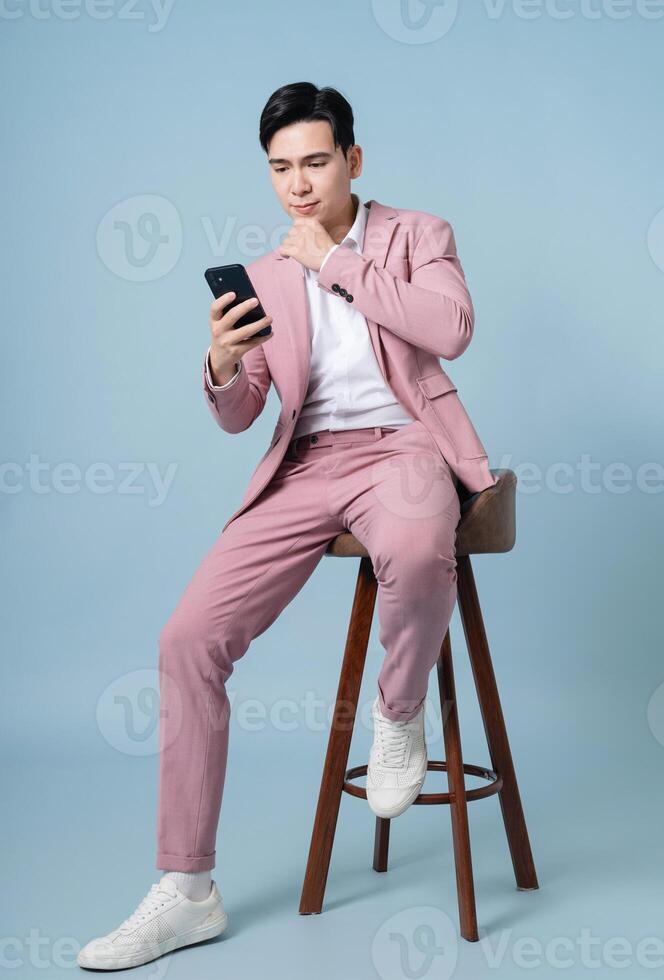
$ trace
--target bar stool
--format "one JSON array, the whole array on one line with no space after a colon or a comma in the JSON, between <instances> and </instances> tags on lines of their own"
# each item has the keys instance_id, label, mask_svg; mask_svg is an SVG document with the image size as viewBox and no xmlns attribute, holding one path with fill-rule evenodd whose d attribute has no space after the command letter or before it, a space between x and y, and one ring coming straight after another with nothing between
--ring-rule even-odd
<instances>
[{"instance_id":1,"label":"bar stool","mask_svg":"<svg viewBox=\"0 0 664 980\"><path fill-rule=\"evenodd\" d=\"M493 469L497 484L472 495L456 480L461 512L456 541L458 603L492 767L463 763L458 719L449 629L443 639L436 669L442 714L445 760L429 760L427 770L447 772L448 792L420 793L413 805L450 804L450 808L461 936L469 941L479 941L471 857L467 802L498 794L518 891L539 888L470 558L471 554L507 552L513 548L516 534L516 474L510 469ZM366 800L366 790L351 781L367 773L367 765L346 768L377 594L377 582L368 552L351 533L345 532L331 541L325 555L335 557L360 557L357 580L299 908L300 915L321 913L342 791ZM373 859L373 870L387 872L390 819L376 817ZM472 789L466 788L464 774L483 778L488 783Z\"/></svg>"}]
</instances>

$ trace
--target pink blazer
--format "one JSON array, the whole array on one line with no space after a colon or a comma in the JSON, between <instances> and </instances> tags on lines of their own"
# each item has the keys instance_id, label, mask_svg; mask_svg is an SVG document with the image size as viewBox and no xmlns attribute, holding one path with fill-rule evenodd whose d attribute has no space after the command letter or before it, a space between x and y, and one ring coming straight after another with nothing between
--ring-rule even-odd
<instances>
[{"instance_id":1,"label":"pink blazer","mask_svg":"<svg viewBox=\"0 0 664 980\"><path fill-rule=\"evenodd\" d=\"M346 247L336 248L318 276L318 287L333 293L340 302L353 302L366 318L373 348L384 378L407 412L424 423L455 476L472 493L497 483L488 466L487 453L459 397L456 386L439 364L439 358L453 360L464 352L471 340L475 315L449 222L422 211L392 208L371 199L362 255ZM241 503L222 530L254 501L272 478L284 456L306 395L310 363L310 338L303 264L274 250L247 265L247 271L266 312L272 315L273 337L243 356L243 369L237 382L222 392L209 388L203 367L203 385L214 420L226 433L245 431L262 411L272 382L282 405L271 442L253 472Z\"/></svg>"}]
</instances>

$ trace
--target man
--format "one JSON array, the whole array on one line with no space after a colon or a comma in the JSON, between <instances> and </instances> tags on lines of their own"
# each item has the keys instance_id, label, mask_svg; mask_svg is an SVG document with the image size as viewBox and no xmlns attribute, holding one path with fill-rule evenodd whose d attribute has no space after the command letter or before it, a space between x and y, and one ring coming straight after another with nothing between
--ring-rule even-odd
<instances>
[{"instance_id":1,"label":"man","mask_svg":"<svg viewBox=\"0 0 664 980\"><path fill-rule=\"evenodd\" d=\"M241 503L202 562L159 636L161 701L160 766L156 867L166 873L119 929L83 948L79 965L111 970L147 962L174 948L218 935L228 921L216 883L211 878L227 757L229 708L225 685L236 662L302 588L336 535L348 529L367 547L377 577L380 640L386 651L372 708L374 731L366 783L368 806L381 817L398 817L419 794L427 769L424 716L429 673L437 658L456 600L455 538L460 513L458 489L475 492L495 483L482 444L438 358L456 359L470 343L475 317L449 223L432 215L361 201L349 188L362 171L362 149L354 141L352 108L336 90L302 83L282 87L269 98L260 120L260 136L275 193L293 224L281 245L247 266L267 316L253 324L233 329L253 301L228 309L233 294L223 295L210 306L211 341L203 367L203 388L215 422L229 434L246 430L261 412L273 382L282 405L271 444L255 469ZM267 323L273 325L270 336L255 336Z\"/></svg>"}]
</instances>

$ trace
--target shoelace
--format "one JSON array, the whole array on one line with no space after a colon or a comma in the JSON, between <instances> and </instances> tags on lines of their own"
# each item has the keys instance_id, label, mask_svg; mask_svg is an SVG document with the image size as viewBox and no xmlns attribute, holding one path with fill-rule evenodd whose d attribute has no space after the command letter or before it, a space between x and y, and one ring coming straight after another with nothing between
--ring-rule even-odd
<instances>
[{"instance_id":1,"label":"shoelace","mask_svg":"<svg viewBox=\"0 0 664 980\"><path fill-rule=\"evenodd\" d=\"M155 883L151 887L148 893L135 910L118 928L117 932L126 932L131 931L135 928L146 918L165 904L163 896L169 894L160 889L159 883Z\"/></svg>"},{"instance_id":2,"label":"shoelace","mask_svg":"<svg viewBox=\"0 0 664 980\"><path fill-rule=\"evenodd\" d=\"M416 726L412 720L391 722L387 721L376 713L374 724L375 730L377 736L378 764L385 767L394 768L402 768L405 761L405 752L410 736L415 730Z\"/></svg>"}]
</instances>

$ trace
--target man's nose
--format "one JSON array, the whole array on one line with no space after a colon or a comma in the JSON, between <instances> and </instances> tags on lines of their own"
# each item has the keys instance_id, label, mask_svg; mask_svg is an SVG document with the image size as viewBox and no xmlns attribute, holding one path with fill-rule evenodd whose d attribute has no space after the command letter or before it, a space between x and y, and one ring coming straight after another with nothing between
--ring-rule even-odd
<instances>
[{"instance_id":1,"label":"man's nose","mask_svg":"<svg viewBox=\"0 0 664 980\"><path fill-rule=\"evenodd\" d=\"M305 194L309 192L310 186L305 175L295 174L293 178L292 189L292 193L297 196Z\"/></svg>"}]
</instances>

